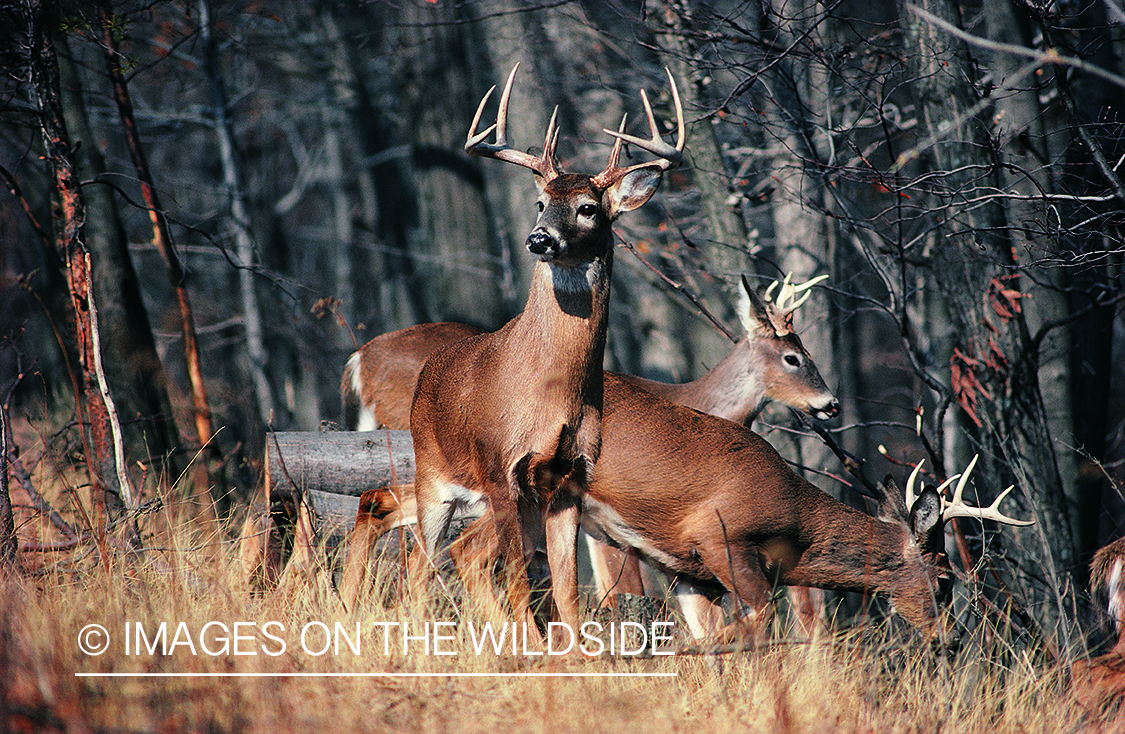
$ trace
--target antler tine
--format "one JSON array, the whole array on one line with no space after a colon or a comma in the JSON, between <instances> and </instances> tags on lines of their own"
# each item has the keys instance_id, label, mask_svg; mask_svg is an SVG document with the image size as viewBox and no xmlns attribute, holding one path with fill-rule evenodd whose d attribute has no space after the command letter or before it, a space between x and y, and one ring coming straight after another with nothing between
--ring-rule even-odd
<instances>
[{"instance_id":1,"label":"antler tine","mask_svg":"<svg viewBox=\"0 0 1125 734\"><path fill-rule=\"evenodd\" d=\"M495 85L485 94L476 111L465 144L465 151L472 155L498 159L531 169L547 180L556 178L558 169L554 156L554 148L557 143L558 132L555 126L557 110L552 115L542 156L536 156L511 148L506 141L506 123L510 97L515 77L520 64L517 62L508 76L500 101L496 122L480 133L477 130L483 111L495 88ZM495 130L495 140L492 144L483 142Z\"/></svg>"},{"instance_id":2,"label":"antler tine","mask_svg":"<svg viewBox=\"0 0 1125 734\"><path fill-rule=\"evenodd\" d=\"M606 169L608 171L616 170L619 166L620 154L622 148L623 142L622 138L616 137L609 158ZM627 113L623 115L618 131L623 133L625 129L627 118Z\"/></svg>"},{"instance_id":3,"label":"antler tine","mask_svg":"<svg viewBox=\"0 0 1125 734\"><path fill-rule=\"evenodd\" d=\"M508 147L506 139L506 122L509 100L515 76L521 63L517 62L509 74L501 96L496 122L481 133L474 134L486 104L497 86L494 85L486 92L476 111L465 145L466 152L480 155L494 148L498 150ZM494 129L496 133L496 140L494 144L487 144L478 148Z\"/></svg>"},{"instance_id":4,"label":"antler tine","mask_svg":"<svg viewBox=\"0 0 1125 734\"><path fill-rule=\"evenodd\" d=\"M980 454L976 454L969 463L964 472L960 475L951 502L951 506L963 504L962 496L970 475L975 467ZM952 478L945 483L947 485Z\"/></svg>"},{"instance_id":5,"label":"antler tine","mask_svg":"<svg viewBox=\"0 0 1125 734\"><path fill-rule=\"evenodd\" d=\"M681 160L686 136L682 105L675 81L670 71L666 68L671 87L672 96L677 117L677 141L674 147L662 139L650 104L644 88L640 92L651 135L651 139L644 139L626 134L622 131L614 131L607 129L602 130L619 140L635 145L659 157L658 161L637 164L624 170L629 171L646 166L657 165L663 170L668 170L678 165Z\"/></svg>"},{"instance_id":6,"label":"antler tine","mask_svg":"<svg viewBox=\"0 0 1125 734\"><path fill-rule=\"evenodd\" d=\"M556 105L552 112L544 142L542 158L546 171L539 172L546 178L554 178L558 169L557 160L555 155L558 141L559 131L557 125L558 106Z\"/></svg>"},{"instance_id":7,"label":"antler tine","mask_svg":"<svg viewBox=\"0 0 1125 734\"><path fill-rule=\"evenodd\" d=\"M793 313L811 297L811 288L829 277L827 273L817 276L801 284L793 285L790 281L793 274L789 273L784 278L775 303L775 307L781 315L788 315ZM767 290L767 300L774 287L776 287L779 281L775 281ZM794 300L797 294L803 291L808 291L800 299Z\"/></svg>"},{"instance_id":8,"label":"antler tine","mask_svg":"<svg viewBox=\"0 0 1125 734\"><path fill-rule=\"evenodd\" d=\"M476 134L476 130L485 107L496 87L494 84L486 93L479 104L472 121L471 125L464 148L466 152L471 154L476 147L488 137L497 127L496 123L492 124L482 132Z\"/></svg>"},{"instance_id":9,"label":"antler tine","mask_svg":"<svg viewBox=\"0 0 1125 734\"><path fill-rule=\"evenodd\" d=\"M908 512L913 506L916 498L915 489L918 476L924 463L925 459L923 457L915 466L908 478L905 490L905 502Z\"/></svg>"},{"instance_id":10,"label":"antler tine","mask_svg":"<svg viewBox=\"0 0 1125 734\"><path fill-rule=\"evenodd\" d=\"M803 283L792 287L792 291L794 295L806 291L803 297L787 309L790 312L794 311L802 305L811 295L811 288L815 285L829 278L829 274L822 274L811 279Z\"/></svg>"},{"instance_id":11,"label":"antler tine","mask_svg":"<svg viewBox=\"0 0 1125 734\"><path fill-rule=\"evenodd\" d=\"M961 475L954 492L953 499L947 503L943 500L942 519L947 520L957 517L967 517L992 520L998 523L1013 526L1028 526L1034 524L1035 520L1021 520L1004 515L999 509L1000 504L1014 488L1014 484L1001 492L992 504L985 508L975 507L965 504L962 498L963 492L969 477L979 457L977 454ZM948 486L953 477L942 486Z\"/></svg>"}]
</instances>

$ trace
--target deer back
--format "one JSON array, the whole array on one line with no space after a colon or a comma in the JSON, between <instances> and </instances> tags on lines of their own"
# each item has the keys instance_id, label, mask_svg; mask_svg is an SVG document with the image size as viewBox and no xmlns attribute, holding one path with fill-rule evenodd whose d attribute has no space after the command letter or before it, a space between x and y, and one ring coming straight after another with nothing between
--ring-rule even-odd
<instances>
[{"instance_id":1,"label":"deer back","mask_svg":"<svg viewBox=\"0 0 1125 734\"><path fill-rule=\"evenodd\" d=\"M483 332L477 328L457 323L446 322L420 325L376 336L351 355L346 364L341 384L345 426L350 430L366 431L381 428L408 430L411 404L422 365L439 348Z\"/></svg>"},{"instance_id":2,"label":"deer back","mask_svg":"<svg viewBox=\"0 0 1125 734\"><path fill-rule=\"evenodd\" d=\"M690 383L670 384L624 374L620 378L672 402L748 425L769 401L776 401L825 420L839 412L839 403L824 382L815 363L791 327L792 305L787 310L750 288L743 277L739 311L745 334L728 355L704 376ZM422 365L440 347L481 332L473 327L449 323L413 326L374 338L349 358L341 386L345 415L345 426L353 430L370 430L377 427L408 429L410 405Z\"/></svg>"}]
</instances>

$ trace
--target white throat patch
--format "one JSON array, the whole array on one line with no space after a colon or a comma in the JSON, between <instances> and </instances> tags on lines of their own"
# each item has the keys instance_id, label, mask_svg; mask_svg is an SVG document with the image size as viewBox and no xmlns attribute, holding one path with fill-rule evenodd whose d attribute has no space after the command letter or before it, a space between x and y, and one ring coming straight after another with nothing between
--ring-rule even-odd
<instances>
[{"instance_id":1,"label":"white throat patch","mask_svg":"<svg viewBox=\"0 0 1125 734\"><path fill-rule=\"evenodd\" d=\"M557 291L567 293L587 293L592 291L594 283L599 280L604 269L604 262L599 260L574 266L563 266L552 263L549 264L549 274L552 286Z\"/></svg>"}]
</instances>

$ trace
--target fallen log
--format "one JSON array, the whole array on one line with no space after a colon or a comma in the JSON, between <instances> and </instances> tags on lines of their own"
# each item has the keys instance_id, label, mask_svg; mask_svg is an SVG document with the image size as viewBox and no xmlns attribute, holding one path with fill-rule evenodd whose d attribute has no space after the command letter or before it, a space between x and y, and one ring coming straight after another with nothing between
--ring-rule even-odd
<instances>
[{"instance_id":1,"label":"fallen log","mask_svg":"<svg viewBox=\"0 0 1125 734\"><path fill-rule=\"evenodd\" d=\"M318 532L346 533L354 524L360 496L367 490L413 482L415 471L413 445L409 430L380 430L365 432L283 432L268 434L264 478L266 494L270 501L293 502L306 501Z\"/></svg>"},{"instance_id":2,"label":"fallen log","mask_svg":"<svg viewBox=\"0 0 1125 734\"><path fill-rule=\"evenodd\" d=\"M268 434L263 479L263 497L253 504L241 531L240 554L244 572L255 589L262 590L287 583L287 579L304 574L317 575L326 568L324 549L330 552L352 535L347 559L337 558L342 565L338 586L346 605L351 609L369 581L368 564L376 556L375 543L383 534L375 532L378 522L365 523L354 532L362 495L369 492L368 503L379 500L382 506L395 497L396 488L390 493L377 491L414 483L415 471L413 445L409 430L380 430L366 432L331 431L319 432L278 432ZM590 574L587 560L582 556L581 574L585 580ZM400 538L386 538L403 549L406 541ZM456 522L450 532L459 532L467 521ZM636 619L644 615L633 609L627 618ZM444 554L441 563L448 563L448 554Z\"/></svg>"},{"instance_id":3,"label":"fallen log","mask_svg":"<svg viewBox=\"0 0 1125 734\"><path fill-rule=\"evenodd\" d=\"M268 434L261 501L255 504L243 527L240 542L240 555L246 577L259 589L274 585L287 567L311 562L313 550L321 542L333 548L355 525L360 496L367 490L413 482L415 470L413 446L409 430L382 430L366 432L277 432Z\"/></svg>"}]
</instances>

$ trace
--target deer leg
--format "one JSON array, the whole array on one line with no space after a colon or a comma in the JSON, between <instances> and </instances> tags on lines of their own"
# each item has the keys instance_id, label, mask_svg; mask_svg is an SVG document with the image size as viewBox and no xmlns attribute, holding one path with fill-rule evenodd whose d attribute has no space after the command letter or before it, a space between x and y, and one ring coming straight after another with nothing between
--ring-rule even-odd
<instances>
[{"instance_id":1,"label":"deer leg","mask_svg":"<svg viewBox=\"0 0 1125 734\"><path fill-rule=\"evenodd\" d=\"M362 590L370 585L367 571L370 563L371 553L380 534L374 528L373 517L360 515L357 519L356 524L349 536L347 558L345 564L345 570L340 587L340 596L348 612L355 610Z\"/></svg>"},{"instance_id":2,"label":"deer leg","mask_svg":"<svg viewBox=\"0 0 1125 734\"><path fill-rule=\"evenodd\" d=\"M501 554L491 510L471 523L450 546L450 554L469 596L488 615L497 620L505 618L505 614L497 600L492 585L492 570L496 561Z\"/></svg>"},{"instance_id":3,"label":"deer leg","mask_svg":"<svg viewBox=\"0 0 1125 734\"><path fill-rule=\"evenodd\" d=\"M772 589L760 565L760 551L754 546L722 542L706 544L701 550L701 556L707 568L715 575L725 588L746 606L740 619L720 631L719 637L728 638L734 635L736 639L749 636L755 640L761 639L765 634L767 625L772 613Z\"/></svg>"},{"instance_id":4,"label":"deer leg","mask_svg":"<svg viewBox=\"0 0 1125 734\"><path fill-rule=\"evenodd\" d=\"M394 488L383 487L366 491L361 496L355 524L348 541L348 550L344 574L340 588L341 598L349 611L355 609L363 590L369 588L372 582L369 572L372 556L378 539L395 527L401 524L405 516L414 516L416 512L413 487L408 484Z\"/></svg>"},{"instance_id":5,"label":"deer leg","mask_svg":"<svg viewBox=\"0 0 1125 734\"><path fill-rule=\"evenodd\" d=\"M500 553L502 559L508 600L517 623L523 622L529 639L535 639L539 643L543 643L530 604L531 590L528 578L527 552L525 552L524 533L517 502L507 491L507 487L492 495L493 520Z\"/></svg>"},{"instance_id":6,"label":"deer leg","mask_svg":"<svg viewBox=\"0 0 1125 734\"><path fill-rule=\"evenodd\" d=\"M552 594L558 609L558 618L573 630L577 630L579 625L579 600L577 584L577 568L576 549L579 513L579 503L577 498L566 492L558 492L552 499L546 513L544 524L548 559L552 580Z\"/></svg>"},{"instance_id":7,"label":"deer leg","mask_svg":"<svg viewBox=\"0 0 1125 734\"><path fill-rule=\"evenodd\" d=\"M622 593L643 595L645 591L641 575L639 562L636 556L606 545L586 535L587 546L593 570L595 587L599 607L612 608L616 606L616 595Z\"/></svg>"},{"instance_id":8,"label":"deer leg","mask_svg":"<svg viewBox=\"0 0 1125 734\"><path fill-rule=\"evenodd\" d=\"M723 627L724 615L721 604L721 595L710 593L687 578L677 575L673 583L673 590L691 636L697 640L706 638L717 633Z\"/></svg>"},{"instance_id":9,"label":"deer leg","mask_svg":"<svg viewBox=\"0 0 1125 734\"><path fill-rule=\"evenodd\" d=\"M809 639L817 639L825 626L825 603L824 590L816 588L800 586L788 587L789 600L796 622L796 633L802 637Z\"/></svg>"},{"instance_id":10,"label":"deer leg","mask_svg":"<svg viewBox=\"0 0 1125 734\"><path fill-rule=\"evenodd\" d=\"M417 528L419 537L414 549L409 559L410 590L415 599L422 599L437 570L436 565L437 553L442 540L446 537L451 520L456 508L456 503L452 498L443 499L437 490L436 483L419 472L416 477L415 486Z\"/></svg>"}]
</instances>

